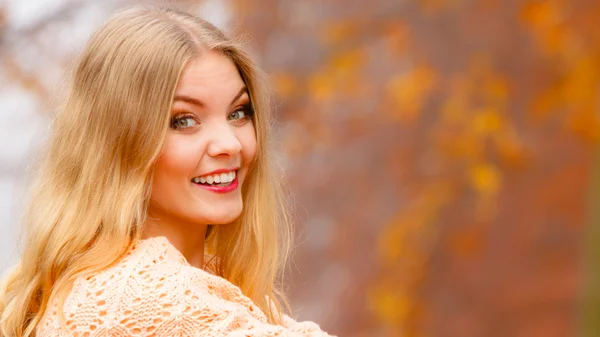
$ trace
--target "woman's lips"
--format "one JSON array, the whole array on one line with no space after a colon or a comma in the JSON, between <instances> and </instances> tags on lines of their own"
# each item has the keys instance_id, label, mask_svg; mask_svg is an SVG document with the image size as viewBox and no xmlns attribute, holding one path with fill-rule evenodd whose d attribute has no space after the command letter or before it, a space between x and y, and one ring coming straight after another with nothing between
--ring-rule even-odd
<instances>
[{"instance_id":1,"label":"woman's lips","mask_svg":"<svg viewBox=\"0 0 600 337\"><path fill-rule=\"evenodd\" d=\"M220 193L228 193L236 190L238 186L238 179L237 174L236 176L232 182L227 185L224 186L212 185L197 183L192 183L197 186L213 192Z\"/></svg>"}]
</instances>

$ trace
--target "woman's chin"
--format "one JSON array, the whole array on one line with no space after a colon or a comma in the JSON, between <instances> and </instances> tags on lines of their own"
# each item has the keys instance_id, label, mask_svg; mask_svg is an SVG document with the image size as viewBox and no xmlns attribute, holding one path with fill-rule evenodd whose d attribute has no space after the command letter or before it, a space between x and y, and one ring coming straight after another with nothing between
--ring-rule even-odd
<instances>
[{"instance_id":1,"label":"woman's chin","mask_svg":"<svg viewBox=\"0 0 600 337\"><path fill-rule=\"evenodd\" d=\"M213 225L218 226L227 225L231 223L237 219L238 218L232 218L234 219L227 221L229 220L219 220L209 221L208 223L209 225Z\"/></svg>"},{"instance_id":2,"label":"woman's chin","mask_svg":"<svg viewBox=\"0 0 600 337\"><path fill-rule=\"evenodd\" d=\"M241 214L241 212L232 213L230 212L227 214L216 215L209 217L205 218L204 222L213 225L225 225L233 222L239 218Z\"/></svg>"}]
</instances>

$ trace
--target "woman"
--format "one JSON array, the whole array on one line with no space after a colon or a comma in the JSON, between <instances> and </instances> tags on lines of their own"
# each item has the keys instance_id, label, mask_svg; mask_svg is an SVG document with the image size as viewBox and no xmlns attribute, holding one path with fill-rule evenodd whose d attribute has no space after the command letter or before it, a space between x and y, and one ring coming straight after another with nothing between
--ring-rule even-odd
<instances>
[{"instance_id":1,"label":"woman","mask_svg":"<svg viewBox=\"0 0 600 337\"><path fill-rule=\"evenodd\" d=\"M93 35L74 70L72 86L63 106L54 121L52 139L38 172L25 218L27 241L20 263L8 277L0 293L0 336L329 336L313 322L296 322L282 312L288 305L279 289L290 236L277 177L271 170L271 160L267 146L270 121L268 100L257 70L246 54L212 25L178 10L134 8L118 13Z\"/></svg>"}]
</instances>

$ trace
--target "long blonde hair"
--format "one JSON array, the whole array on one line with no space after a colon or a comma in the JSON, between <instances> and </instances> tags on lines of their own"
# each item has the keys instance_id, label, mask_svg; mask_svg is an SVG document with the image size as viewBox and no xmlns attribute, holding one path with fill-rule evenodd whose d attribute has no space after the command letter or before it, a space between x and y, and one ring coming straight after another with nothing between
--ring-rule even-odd
<instances>
[{"instance_id":1,"label":"long blonde hair","mask_svg":"<svg viewBox=\"0 0 600 337\"><path fill-rule=\"evenodd\" d=\"M235 41L229 39L218 29L209 23L177 9L136 7L116 14L92 36L73 71L72 82L63 104L53 122L52 137L37 171L23 221L25 238L25 248L18 264L7 277L0 291L0 336L34 336L36 327L48 305L51 294L64 302L75 278L96 273L116 263L139 238L146 215L154 163L161 150L168 127L171 103L180 74L187 63L209 50L220 51L234 62L249 90L250 98L256 112L254 118L258 151L242 190L244 205L242 215L231 224L210 227L206 239L206 248L218 257L216 272L236 285L264 311L271 323L282 324L282 312L290 310L282 289L283 273L291 242L291 229L279 173L273 169L268 133L271 126L270 105L264 77Z\"/></svg>"}]
</instances>

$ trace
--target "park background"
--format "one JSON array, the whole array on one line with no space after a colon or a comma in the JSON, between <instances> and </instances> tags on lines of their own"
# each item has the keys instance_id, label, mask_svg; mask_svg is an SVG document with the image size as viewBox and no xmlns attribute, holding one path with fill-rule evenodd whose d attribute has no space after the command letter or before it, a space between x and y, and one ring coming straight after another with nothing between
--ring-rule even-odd
<instances>
[{"instance_id":1,"label":"park background","mask_svg":"<svg viewBox=\"0 0 600 337\"><path fill-rule=\"evenodd\" d=\"M274 89L280 157L294 192L298 232L297 247L288 287L295 318L316 321L327 332L346 337L379 336L420 337L600 337L600 70L600 1L590 0L209 0L205 1L170 1L198 14L235 36L243 37L247 50L269 75ZM46 133L56 104L55 92L62 84L64 73L93 31L120 7L156 1L0 0L0 272L18 259L18 217L25 186L23 173Z\"/></svg>"}]
</instances>

